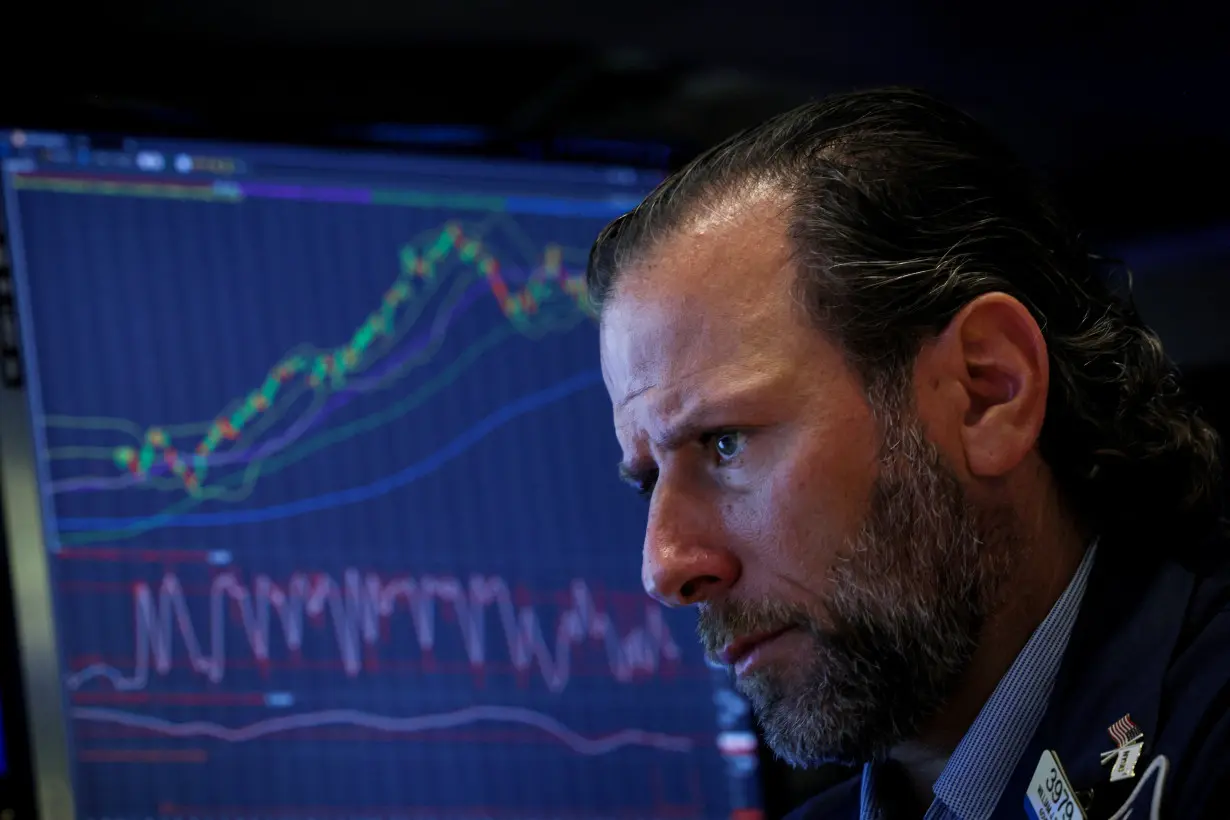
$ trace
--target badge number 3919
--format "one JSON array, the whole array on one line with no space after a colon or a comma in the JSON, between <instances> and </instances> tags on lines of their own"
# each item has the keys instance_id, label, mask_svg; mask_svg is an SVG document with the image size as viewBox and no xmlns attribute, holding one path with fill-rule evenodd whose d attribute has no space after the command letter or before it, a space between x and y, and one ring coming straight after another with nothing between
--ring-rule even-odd
<instances>
[{"instance_id":1,"label":"badge number 3919","mask_svg":"<svg viewBox=\"0 0 1230 820\"><path fill-rule=\"evenodd\" d=\"M1048 751L1043 753L1026 794L1025 807L1027 815L1033 820L1085 820L1085 814L1076 799L1072 788L1057 757L1053 752Z\"/></svg>"}]
</instances>

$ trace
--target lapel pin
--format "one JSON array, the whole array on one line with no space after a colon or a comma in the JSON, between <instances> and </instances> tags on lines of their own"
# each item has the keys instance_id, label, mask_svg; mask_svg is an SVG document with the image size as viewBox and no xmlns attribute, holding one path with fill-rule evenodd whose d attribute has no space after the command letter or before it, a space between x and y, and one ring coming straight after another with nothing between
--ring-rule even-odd
<instances>
[{"instance_id":1,"label":"lapel pin","mask_svg":"<svg viewBox=\"0 0 1230 820\"><path fill-rule=\"evenodd\" d=\"M1111 763L1110 781L1114 782L1133 778L1136 774L1135 768L1143 750L1144 733L1136 726L1128 714L1107 728L1116 748L1101 755L1102 766Z\"/></svg>"}]
</instances>

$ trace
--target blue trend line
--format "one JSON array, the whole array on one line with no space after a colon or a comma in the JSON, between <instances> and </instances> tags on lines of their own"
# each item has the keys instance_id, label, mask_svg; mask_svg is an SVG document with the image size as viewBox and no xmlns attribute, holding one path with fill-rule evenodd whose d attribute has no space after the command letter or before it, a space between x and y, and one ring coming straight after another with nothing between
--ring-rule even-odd
<instances>
[{"instance_id":1,"label":"blue trend line","mask_svg":"<svg viewBox=\"0 0 1230 820\"><path fill-rule=\"evenodd\" d=\"M367 484L259 509L222 511L214 513L165 513L143 517L98 517L57 519L57 527L64 532L104 529L120 530L137 528L147 530L162 527L182 527L197 528L268 521L360 502L380 496L425 477L462 454L492 432L516 418L560 400L585 388L601 382L600 371L587 370L540 391L526 395L490 414L433 453L393 474Z\"/></svg>"}]
</instances>

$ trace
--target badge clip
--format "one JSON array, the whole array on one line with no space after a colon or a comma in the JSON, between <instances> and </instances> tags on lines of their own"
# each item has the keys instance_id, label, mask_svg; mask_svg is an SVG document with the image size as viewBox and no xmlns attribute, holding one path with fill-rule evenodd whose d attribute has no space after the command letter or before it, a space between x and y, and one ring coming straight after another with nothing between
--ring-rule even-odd
<instances>
[{"instance_id":1,"label":"badge clip","mask_svg":"<svg viewBox=\"0 0 1230 820\"><path fill-rule=\"evenodd\" d=\"M1136 776L1135 768L1143 750L1144 733L1134 723L1128 714L1108 727L1108 732L1116 745L1116 749L1101 754L1101 765L1112 763L1109 781L1114 782L1130 779Z\"/></svg>"}]
</instances>

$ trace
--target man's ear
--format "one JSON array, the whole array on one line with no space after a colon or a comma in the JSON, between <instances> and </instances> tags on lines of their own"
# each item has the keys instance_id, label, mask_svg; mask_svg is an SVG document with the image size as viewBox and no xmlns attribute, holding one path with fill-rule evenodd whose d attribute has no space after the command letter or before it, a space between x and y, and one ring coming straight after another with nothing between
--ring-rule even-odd
<instances>
[{"instance_id":1,"label":"man's ear","mask_svg":"<svg viewBox=\"0 0 1230 820\"><path fill-rule=\"evenodd\" d=\"M1027 308L1012 296L997 292L976 297L959 312L926 352L928 374L923 377L942 387L932 399L931 414L948 416L940 424L963 450L965 466L971 475L986 478L1001 477L1018 465L1035 446L1044 421L1049 384L1049 361L1047 347L1039 326Z\"/></svg>"}]
</instances>

